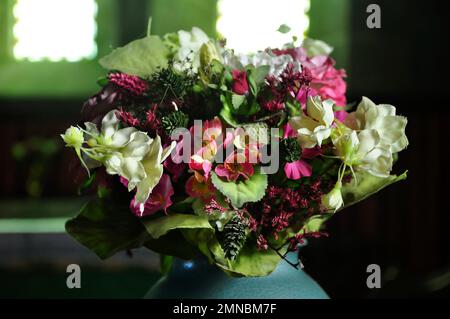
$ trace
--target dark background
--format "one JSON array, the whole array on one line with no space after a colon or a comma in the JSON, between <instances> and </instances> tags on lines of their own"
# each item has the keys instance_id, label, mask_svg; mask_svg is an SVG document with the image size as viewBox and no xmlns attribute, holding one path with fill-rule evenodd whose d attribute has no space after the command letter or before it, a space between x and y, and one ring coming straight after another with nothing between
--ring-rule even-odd
<instances>
[{"instance_id":1,"label":"dark background","mask_svg":"<svg viewBox=\"0 0 450 319\"><path fill-rule=\"evenodd\" d=\"M398 113L408 117L407 135L410 142L408 149L402 152L393 172L400 173L408 169L408 179L392 186L367 200L334 216L328 223L329 238L311 241L300 253L306 271L334 298L415 297L450 297L449 167L447 154L450 123L448 77L449 8L445 1L372 1L350 0L348 11L348 34L345 46L337 54L347 53L345 65L348 72L348 101L357 101L364 95L379 103L395 104ZM106 297L140 297L158 276L156 256L143 251L130 261L123 255L103 264L65 234L54 235L0 234L0 297ZM60 145L50 143L47 150L32 145L43 145L38 141L29 140L32 136L54 139L78 118L83 98L59 99L0 97L0 134L2 138L0 174L1 217L16 217L14 203L33 198L40 198L39 205L29 207L26 214L37 215L51 205L45 199L61 202L67 212L78 205L73 199L77 187L71 180L67 168L72 154ZM119 18L121 31L118 43L122 44L142 35L147 17L139 8L139 1L126 2L135 5L122 5ZM90 290L74 293L65 291L65 269L61 265L83 259L90 268L87 283ZM366 25L366 6L375 2L381 6L382 29L368 29ZM368 264L380 264L383 279L382 288L370 290L366 285ZM312 0L311 11L327 10L328 0ZM27 156L14 156L14 146L19 142L26 146ZM323 30L316 35L326 40L327 34ZM38 186L30 186L30 181L37 180ZM315 23L312 15L311 34Z\"/></svg>"}]
</instances>

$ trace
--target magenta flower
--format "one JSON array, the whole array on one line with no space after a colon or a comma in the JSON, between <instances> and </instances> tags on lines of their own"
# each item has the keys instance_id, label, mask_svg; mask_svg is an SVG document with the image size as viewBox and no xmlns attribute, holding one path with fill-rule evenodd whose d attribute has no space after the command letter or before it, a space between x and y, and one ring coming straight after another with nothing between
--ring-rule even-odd
<instances>
[{"instance_id":1,"label":"magenta flower","mask_svg":"<svg viewBox=\"0 0 450 319\"><path fill-rule=\"evenodd\" d=\"M314 148L304 149L301 152L301 156L298 160L291 162L286 163L284 167L284 171L286 175L289 179L297 180L303 177L307 177L311 176L312 172L312 168L310 164L303 159L311 159L323 153L319 147ZM293 129L289 123L284 126L284 137L285 139L289 138L293 138L297 137L297 132Z\"/></svg>"},{"instance_id":2,"label":"magenta flower","mask_svg":"<svg viewBox=\"0 0 450 319\"><path fill-rule=\"evenodd\" d=\"M314 96L318 95L323 99L321 100L331 99L335 102L337 106L345 106L347 102L345 94L347 86L344 80L346 73L344 69L336 69L334 59L327 55L308 56L308 55L304 47L297 48L291 48L283 50L272 50L277 55L289 54L294 60L301 62L303 68L308 70L311 77L310 87L305 87L300 89L296 97L299 102L303 105L308 96ZM340 110L335 112L335 116L338 120L343 121L347 115L346 110Z\"/></svg>"},{"instance_id":3,"label":"magenta flower","mask_svg":"<svg viewBox=\"0 0 450 319\"><path fill-rule=\"evenodd\" d=\"M310 164L309 164L305 161L301 159L290 163L286 163L284 167L284 171L286 175L289 179L296 180L297 180L303 177L307 177L311 176L312 172L312 168Z\"/></svg>"},{"instance_id":4,"label":"magenta flower","mask_svg":"<svg viewBox=\"0 0 450 319\"><path fill-rule=\"evenodd\" d=\"M284 169L286 176L290 179L297 180L303 177L308 177L312 175L312 166L307 162L302 159L311 159L323 153L320 148L316 147L315 148L303 149L301 157L299 160L289 163L285 163Z\"/></svg>"},{"instance_id":5,"label":"magenta flower","mask_svg":"<svg viewBox=\"0 0 450 319\"><path fill-rule=\"evenodd\" d=\"M135 199L132 200L130 204L130 209L135 215L140 217L145 216L152 215L158 211L163 210L167 213L167 208L172 205L171 197L174 193L171 181L169 175L163 174L159 182L156 186L152 192L150 196L144 205L144 211L141 213L139 209L139 205L135 205Z\"/></svg>"},{"instance_id":6,"label":"magenta flower","mask_svg":"<svg viewBox=\"0 0 450 319\"><path fill-rule=\"evenodd\" d=\"M285 139L291 137L297 137L297 133L288 122L284 127L284 136L283 136Z\"/></svg>"}]
</instances>

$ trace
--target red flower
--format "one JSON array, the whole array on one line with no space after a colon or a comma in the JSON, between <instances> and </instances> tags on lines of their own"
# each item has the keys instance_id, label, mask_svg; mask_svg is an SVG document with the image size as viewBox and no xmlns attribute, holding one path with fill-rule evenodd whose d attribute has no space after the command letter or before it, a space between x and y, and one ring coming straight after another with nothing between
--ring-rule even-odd
<instances>
[{"instance_id":1,"label":"red flower","mask_svg":"<svg viewBox=\"0 0 450 319\"><path fill-rule=\"evenodd\" d=\"M246 71L234 70L232 72L233 83L232 86L232 91L237 94L242 95L248 94L249 88L247 80L247 75Z\"/></svg>"}]
</instances>

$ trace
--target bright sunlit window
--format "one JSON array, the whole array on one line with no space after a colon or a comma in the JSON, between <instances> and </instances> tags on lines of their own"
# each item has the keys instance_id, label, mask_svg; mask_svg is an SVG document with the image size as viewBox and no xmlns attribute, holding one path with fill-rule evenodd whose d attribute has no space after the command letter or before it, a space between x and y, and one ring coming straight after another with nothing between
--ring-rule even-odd
<instances>
[{"instance_id":1,"label":"bright sunlit window","mask_svg":"<svg viewBox=\"0 0 450 319\"><path fill-rule=\"evenodd\" d=\"M227 46L234 49L237 53L247 53L262 50L268 47L280 47L284 44L291 41L293 36L297 36L300 42L309 26L309 18L306 13L309 9L310 0L219 0L218 4L219 18L217 22L217 29L221 35L227 39ZM292 30L284 35L276 31L281 24L289 26Z\"/></svg>"},{"instance_id":2,"label":"bright sunlit window","mask_svg":"<svg viewBox=\"0 0 450 319\"><path fill-rule=\"evenodd\" d=\"M16 59L22 60L39 61L44 60L57 61L66 60L72 62L78 61L84 59L91 59L95 57L97 53L97 47L95 39L97 30L96 18L97 12L97 4L95 0L17 0L14 9L15 24L13 30L16 41L13 51Z\"/></svg>"}]
</instances>

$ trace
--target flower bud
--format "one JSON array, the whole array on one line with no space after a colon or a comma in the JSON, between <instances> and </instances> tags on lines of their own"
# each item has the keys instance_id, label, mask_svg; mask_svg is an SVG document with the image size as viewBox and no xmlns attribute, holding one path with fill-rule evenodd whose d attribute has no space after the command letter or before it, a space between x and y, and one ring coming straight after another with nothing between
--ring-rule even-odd
<instances>
[{"instance_id":1,"label":"flower bud","mask_svg":"<svg viewBox=\"0 0 450 319\"><path fill-rule=\"evenodd\" d=\"M84 137L83 133L79 128L72 126L66 130L65 134L61 134L62 139L63 139L67 146L77 148L81 148L82 145L84 141Z\"/></svg>"},{"instance_id":2,"label":"flower bud","mask_svg":"<svg viewBox=\"0 0 450 319\"><path fill-rule=\"evenodd\" d=\"M327 209L336 211L337 209L341 208L344 204L341 192L341 186L342 186L341 182L338 182L330 192L322 197L322 206Z\"/></svg>"},{"instance_id":3,"label":"flower bud","mask_svg":"<svg viewBox=\"0 0 450 319\"><path fill-rule=\"evenodd\" d=\"M202 68L204 68L209 65L210 65L212 61L216 60L220 62L221 61L221 57L218 51L216 45L212 42L210 41L203 44L200 49L200 63Z\"/></svg>"}]
</instances>

